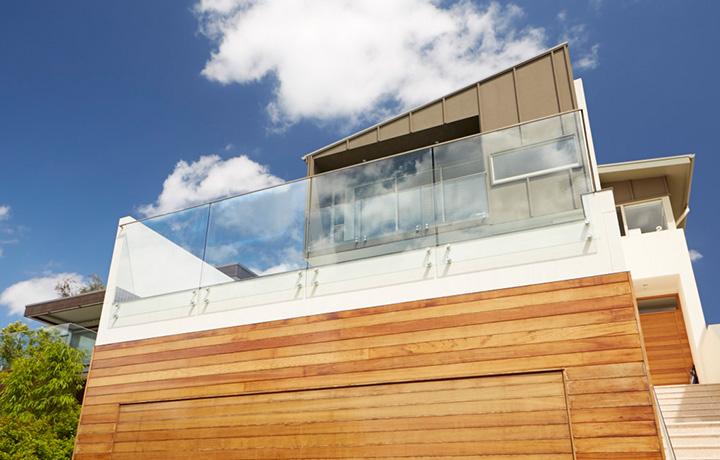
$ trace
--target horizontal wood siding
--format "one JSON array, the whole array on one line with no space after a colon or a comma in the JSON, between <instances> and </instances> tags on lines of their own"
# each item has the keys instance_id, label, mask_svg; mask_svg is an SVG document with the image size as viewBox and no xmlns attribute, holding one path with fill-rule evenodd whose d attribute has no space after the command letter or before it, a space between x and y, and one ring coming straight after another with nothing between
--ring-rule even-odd
<instances>
[{"instance_id":1,"label":"horizontal wood siding","mask_svg":"<svg viewBox=\"0 0 720 460\"><path fill-rule=\"evenodd\" d=\"M168 402L121 405L112 457L122 459L164 459L185 458L201 450L203 456L227 459L359 458L409 454L425 457L494 455L501 457L521 451L530 459L552 458L572 459L572 451L562 373L557 372L416 382L198 399ZM217 406L222 406L221 416Z\"/></svg>"},{"instance_id":2,"label":"horizontal wood siding","mask_svg":"<svg viewBox=\"0 0 720 460\"><path fill-rule=\"evenodd\" d=\"M650 374L654 385L665 385L686 384L690 383L690 372L693 366L693 362L682 312L679 308L673 311L650 313L644 313L640 315L641 325L647 351Z\"/></svg>"},{"instance_id":3,"label":"horizontal wood siding","mask_svg":"<svg viewBox=\"0 0 720 460\"><path fill-rule=\"evenodd\" d=\"M576 458L580 459L661 458L641 339L628 275L624 273L398 304L96 347L88 382L75 453L75 459L146 458L246 458L244 448L273 445L277 452L259 458L385 458L410 456L439 459L478 458L464 443L483 438L496 440L486 458L521 458L508 456L528 453L528 458ZM561 424L569 419L573 445L562 444ZM369 451L362 447L367 432L381 433ZM562 374L562 393L554 381L521 381L528 378L556 378ZM158 457L159 446L177 446L172 456ZM443 444L448 447L413 450L416 443ZM293 423L305 424L306 436L298 437ZM307 411L318 415L310 429ZM212 449L206 453L192 452L203 445ZM408 444L404 447L391 447L394 439ZM527 418L504 414L524 411ZM358 421L353 415L373 412ZM488 385L481 390L462 386ZM316 447L330 443L337 448ZM322 404L314 400L324 394Z\"/></svg>"}]
</instances>

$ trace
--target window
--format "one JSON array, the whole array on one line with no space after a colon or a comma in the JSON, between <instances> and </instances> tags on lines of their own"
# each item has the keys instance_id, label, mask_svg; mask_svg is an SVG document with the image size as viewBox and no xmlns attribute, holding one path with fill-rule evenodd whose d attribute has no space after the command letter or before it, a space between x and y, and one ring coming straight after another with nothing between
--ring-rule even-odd
<instances>
[{"instance_id":1,"label":"window","mask_svg":"<svg viewBox=\"0 0 720 460\"><path fill-rule=\"evenodd\" d=\"M641 233L647 233L666 230L668 227L663 200L655 200L634 204L628 204L623 206L626 226L628 230L639 229Z\"/></svg>"},{"instance_id":2,"label":"window","mask_svg":"<svg viewBox=\"0 0 720 460\"><path fill-rule=\"evenodd\" d=\"M514 150L497 153L490 157L493 184L497 184L555 172L580 166L580 161L578 157L578 150L574 136L569 136L555 141L538 144Z\"/></svg>"},{"instance_id":3,"label":"window","mask_svg":"<svg viewBox=\"0 0 720 460\"><path fill-rule=\"evenodd\" d=\"M641 314L674 311L678 309L678 297L674 295L657 297L637 299L638 310Z\"/></svg>"}]
</instances>

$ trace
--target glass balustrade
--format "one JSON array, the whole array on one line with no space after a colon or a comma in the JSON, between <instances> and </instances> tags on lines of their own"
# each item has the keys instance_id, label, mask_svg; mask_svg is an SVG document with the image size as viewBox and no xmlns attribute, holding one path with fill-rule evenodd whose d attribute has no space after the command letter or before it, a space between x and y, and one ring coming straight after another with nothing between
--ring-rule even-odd
<instances>
[{"instance_id":1,"label":"glass balustrade","mask_svg":"<svg viewBox=\"0 0 720 460\"><path fill-rule=\"evenodd\" d=\"M201 286L209 286L298 270L307 268L307 263L304 255L305 235L305 212L310 180L304 179L260 191L226 199L211 204L206 242L202 267Z\"/></svg>"},{"instance_id":2,"label":"glass balustrade","mask_svg":"<svg viewBox=\"0 0 720 460\"><path fill-rule=\"evenodd\" d=\"M202 303L200 289L223 284L240 283L296 271L300 287L304 269L540 227L584 218L581 196L592 190L582 115L577 111L388 157L165 215L126 224L119 230L115 274L115 305L131 305L124 314L146 313L156 307L157 302L141 302L162 295L162 309L177 309L180 317Z\"/></svg>"},{"instance_id":3,"label":"glass balustrade","mask_svg":"<svg viewBox=\"0 0 720 460\"><path fill-rule=\"evenodd\" d=\"M313 177L309 207L309 222L307 238L307 255L310 265L316 266L431 245L435 243L435 207L433 191L432 149L425 149L376 161Z\"/></svg>"},{"instance_id":4,"label":"glass balustrade","mask_svg":"<svg viewBox=\"0 0 720 460\"><path fill-rule=\"evenodd\" d=\"M200 206L123 225L119 231L118 237L120 250L115 277L114 303L122 303L170 293L195 289L199 287L204 265L206 236L208 228L210 204Z\"/></svg>"}]
</instances>

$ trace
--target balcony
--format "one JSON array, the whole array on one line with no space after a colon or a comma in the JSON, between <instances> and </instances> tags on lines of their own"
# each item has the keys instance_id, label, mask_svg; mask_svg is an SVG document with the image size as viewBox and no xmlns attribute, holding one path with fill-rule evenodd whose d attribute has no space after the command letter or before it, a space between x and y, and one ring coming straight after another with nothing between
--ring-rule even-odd
<instances>
[{"instance_id":1,"label":"balcony","mask_svg":"<svg viewBox=\"0 0 720 460\"><path fill-rule=\"evenodd\" d=\"M86 373L88 371L97 334L93 331L72 323L64 324L46 327L46 329L57 335L62 341L71 347L83 352L83 361Z\"/></svg>"},{"instance_id":2,"label":"balcony","mask_svg":"<svg viewBox=\"0 0 720 460\"><path fill-rule=\"evenodd\" d=\"M348 268L383 256L427 250L427 259L422 266L425 273L434 268L430 249L444 248L443 263L451 264L450 244L527 231L560 224L585 220L582 196L593 190L581 111L574 111L357 165L145 220L124 222L119 228L108 294L112 307L109 327L119 327L206 313L212 287L212 312L237 308L237 300L252 296L259 305L309 296L318 290L320 269L330 266ZM379 276L383 270L369 269L368 276ZM342 282L334 289L343 290Z\"/></svg>"}]
</instances>

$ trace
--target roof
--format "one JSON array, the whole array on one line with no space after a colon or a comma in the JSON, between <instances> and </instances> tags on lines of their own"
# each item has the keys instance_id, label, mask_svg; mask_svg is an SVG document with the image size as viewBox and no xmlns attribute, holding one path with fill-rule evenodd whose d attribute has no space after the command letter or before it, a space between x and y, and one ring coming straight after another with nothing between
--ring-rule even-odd
<instances>
[{"instance_id":1,"label":"roof","mask_svg":"<svg viewBox=\"0 0 720 460\"><path fill-rule=\"evenodd\" d=\"M47 324L54 325L69 323L73 323L95 331L97 330L105 294L105 290L100 290L91 292L28 305L25 308L25 317L39 321Z\"/></svg>"},{"instance_id":2,"label":"roof","mask_svg":"<svg viewBox=\"0 0 720 460\"><path fill-rule=\"evenodd\" d=\"M693 170L695 154L684 154L680 155L599 165L598 169L601 182L605 183L645 179L655 177L666 176L671 204L676 218L682 215L689 206Z\"/></svg>"}]
</instances>

